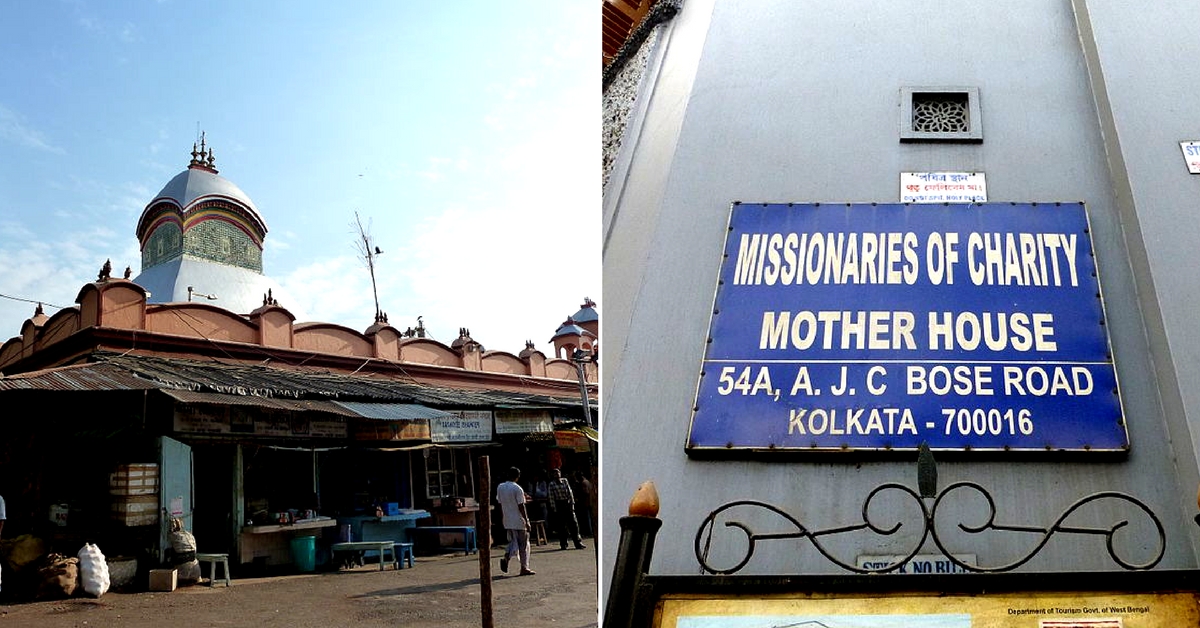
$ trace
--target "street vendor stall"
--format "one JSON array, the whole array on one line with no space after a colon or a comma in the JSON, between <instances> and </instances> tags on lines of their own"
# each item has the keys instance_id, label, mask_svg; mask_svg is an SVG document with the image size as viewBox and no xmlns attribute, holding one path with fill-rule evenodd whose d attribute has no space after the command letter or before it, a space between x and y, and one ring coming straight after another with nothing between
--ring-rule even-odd
<instances>
[{"instance_id":1,"label":"street vendor stall","mask_svg":"<svg viewBox=\"0 0 1200 628\"><path fill-rule=\"evenodd\" d=\"M417 520L431 517L430 513L424 510L402 509L392 511L396 514L386 514L382 516L345 516L337 518L337 523L341 526L348 526L349 538L345 541L365 541L392 540L396 542L409 542L408 529L415 526Z\"/></svg>"},{"instance_id":2,"label":"street vendor stall","mask_svg":"<svg viewBox=\"0 0 1200 628\"><path fill-rule=\"evenodd\" d=\"M251 563L257 561L268 566L292 564L291 541L296 538L309 536L320 537L324 529L335 527L338 522L330 517L319 516L308 520L299 520L289 524L254 525L241 527L240 563Z\"/></svg>"}]
</instances>

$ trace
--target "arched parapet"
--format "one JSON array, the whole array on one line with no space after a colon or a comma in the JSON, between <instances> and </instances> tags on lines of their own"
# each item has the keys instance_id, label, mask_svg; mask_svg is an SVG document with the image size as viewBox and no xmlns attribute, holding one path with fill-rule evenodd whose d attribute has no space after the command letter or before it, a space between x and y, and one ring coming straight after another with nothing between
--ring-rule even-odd
<instances>
[{"instance_id":1,"label":"arched parapet","mask_svg":"<svg viewBox=\"0 0 1200 628\"><path fill-rule=\"evenodd\" d=\"M484 347L478 342L473 339L468 328L462 327L459 331L459 337L451 343L450 347L459 355L460 359L459 366L465 370L474 371L483 371L483 365L482 355L484 351Z\"/></svg>"},{"instance_id":2,"label":"arched parapet","mask_svg":"<svg viewBox=\"0 0 1200 628\"><path fill-rule=\"evenodd\" d=\"M6 366L17 361L22 358L24 349L24 342L22 337L13 337L0 346L0 370Z\"/></svg>"},{"instance_id":3,"label":"arched parapet","mask_svg":"<svg viewBox=\"0 0 1200 628\"><path fill-rule=\"evenodd\" d=\"M62 309L47 319L37 327L37 337L34 343L33 351L37 351L54 344L68 337L82 328L79 308L75 307ZM23 330L32 323L32 318L23 326Z\"/></svg>"},{"instance_id":4,"label":"arched parapet","mask_svg":"<svg viewBox=\"0 0 1200 628\"><path fill-rule=\"evenodd\" d=\"M374 349L374 357L391 361L398 361L400 353L401 333L395 328L386 323L375 323L366 330L365 336L372 341Z\"/></svg>"},{"instance_id":5,"label":"arched parapet","mask_svg":"<svg viewBox=\"0 0 1200 628\"><path fill-rule=\"evenodd\" d=\"M53 317L48 317L43 314L39 304L36 314L22 324L20 335L12 338L0 346L0 368L32 355L43 348L66 338L80 329L78 307L65 308L56 313Z\"/></svg>"},{"instance_id":6,"label":"arched parapet","mask_svg":"<svg viewBox=\"0 0 1200 628\"><path fill-rule=\"evenodd\" d=\"M546 377L553 379L566 379L577 380L578 376L576 368L574 364L568 360L555 358L545 362Z\"/></svg>"},{"instance_id":7,"label":"arched parapet","mask_svg":"<svg viewBox=\"0 0 1200 628\"><path fill-rule=\"evenodd\" d=\"M488 372L518 375L530 375L527 365L524 361L512 353L500 351L487 351L482 354L481 365L481 370Z\"/></svg>"},{"instance_id":8,"label":"arched parapet","mask_svg":"<svg viewBox=\"0 0 1200 628\"><path fill-rule=\"evenodd\" d=\"M146 308L146 331L181 336L197 337L212 340L223 340L246 343L258 343L258 327L240 316L216 306L198 302L176 303L151 305Z\"/></svg>"},{"instance_id":9,"label":"arched parapet","mask_svg":"<svg viewBox=\"0 0 1200 628\"><path fill-rule=\"evenodd\" d=\"M293 349L329 354L367 358L374 357L374 341L363 334L347 327L331 323L302 323L293 327Z\"/></svg>"},{"instance_id":10,"label":"arched parapet","mask_svg":"<svg viewBox=\"0 0 1200 628\"><path fill-rule=\"evenodd\" d=\"M449 347L435 340L427 338L408 338L400 341L399 346L399 361L461 368L462 362L460 354Z\"/></svg>"},{"instance_id":11,"label":"arched parapet","mask_svg":"<svg viewBox=\"0 0 1200 628\"><path fill-rule=\"evenodd\" d=\"M94 326L124 329L145 329L147 291L141 286L125 279L106 279L101 281L85 284L78 294L76 301L79 305L81 328Z\"/></svg>"},{"instance_id":12,"label":"arched parapet","mask_svg":"<svg viewBox=\"0 0 1200 628\"><path fill-rule=\"evenodd\" d=\"M22 348L21 357L27 357L35 351L38 345L38 333L40 330L40 322L44 322L45 318L43 316L41 321L36 322L32 319L28 319L23 323L20 336L22 343Z\"/></svg>"},{"instance_id":13,"label":"arched parapet","mask_svg":"<svg viewBox=\"0 0 1200 628\"><path fill-rule=\"evenodd\" d=\"M532 376L537 377L546 377L546 355L540 351L536 349L532 341L527 341L525 349L519 354L519 358L525 363L527 373Z\"/></svg>"},{"instance_id":14,"label":"arched parapet","mask_svg":"<svg viewBox=\"0 0 1200 628\"><path fill-rule=\"evenodd\" d=\"M460 361L459 366L465 370L474 371L483 371L481 344L475 343L465 345L459 348Z\"/></svg>"},{"instance_id":15,"label":"arched parapet","mask_svg":"<svg viewBox=\"0 0 1200 628\"><path fill-rule=\"evenodd\" d=\"M270 347L293 348L294 338L293 327L295 320L295 316L285 308L272 304L267 304L256 309L247 316L257 330L256 342L261 345Z\"/></svg>"},{"instance_id":16,"label":"arched parapet","mask_svg":"<svg viewBox=\"0 0 1200 628\"><path fill-rule=\"evenodd\" d=\"M597 383L599 380L599 369L597 364L593 362L585 362L583 366L584 366L585 381L591 383Z\"/></svg>"}]
</instances>

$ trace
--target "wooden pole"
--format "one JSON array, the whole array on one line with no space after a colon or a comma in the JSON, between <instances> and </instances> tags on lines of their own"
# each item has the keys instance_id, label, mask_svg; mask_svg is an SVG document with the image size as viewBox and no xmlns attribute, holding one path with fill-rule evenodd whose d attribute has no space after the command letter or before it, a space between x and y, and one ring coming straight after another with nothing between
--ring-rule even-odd
<instances>
[{"instance_id":1,"label":"wooden pole","mask_svg":"<svg viewBox=\"0 0 1200 628\"><path fill-rule=\"evenodd\" d=\"M481 628L493 628L493 598L490 556L491 542L491 488L489 456L480 456L479 461L479 506L476 536L480 566L481 606Z\"/></svg>"}]
</instances>

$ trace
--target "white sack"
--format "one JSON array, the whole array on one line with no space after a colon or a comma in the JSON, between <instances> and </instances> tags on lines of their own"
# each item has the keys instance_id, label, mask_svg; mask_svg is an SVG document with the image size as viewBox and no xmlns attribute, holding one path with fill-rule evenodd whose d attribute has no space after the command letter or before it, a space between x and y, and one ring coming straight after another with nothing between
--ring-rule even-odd
<instances>
[{"instance_id":1,"label":"white sack","mask_svg":"<svg viewBox=\"0 0 1200 628\"><path fill-rule=\"evenodd\" d=\"M110 580L107 563L104 556L96 545L88 543L78 553L81 584L85 592L90 595L98 598L108 591L110 584Z\"/></svg>"},{"instance_id":2,"label":"white sack","mask_svg":"<svg viewBox=\"0 0 1200 628\"><path fill-rule=\"evenodd\" d=\"M189 531L182 529L182 524L177 525L173 522L170 540L172 548L177 555L195 554L196 548L196 541L194 535ZM193 560L182 562L175 565L178 571L178 581L183 582L196 582L200 580L201 574L198 560Z\"/></svg>"}]
</instances>

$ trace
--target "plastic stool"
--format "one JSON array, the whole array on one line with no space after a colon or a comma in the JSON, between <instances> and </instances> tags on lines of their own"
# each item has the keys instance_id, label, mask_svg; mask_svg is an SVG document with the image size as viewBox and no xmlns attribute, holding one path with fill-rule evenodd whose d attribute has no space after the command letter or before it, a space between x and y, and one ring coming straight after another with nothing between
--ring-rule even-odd
<instances>
[{"instance_id":1,"label":"plastic stool","mask_svg":"<svg viewBox=\"0 0 1200 628\"><path fill-rule=\"evenodd\" d=\"M209 586L211 587L216 581L216 569L218 564L223 565L224 580L226 588L231 586L231 581L228 558L228 554L204 553L196 553L196 560L200 563L210 563L210 575ZM203 565L201 565L201 573L203 569Z\"/></svg>"},{"instance_id":2,"label":"plastic stool","mask_svg":"<svg viewBox=\"0 0 1200 628\"><path fill-rule=\"evenodd\" d=\"M402 568L406 558L410 569L414 566L413 557L413 543L401 542L394 543L394 551L393 556L396 561L397 569Z\"/></svg>"},{"instance_id":3,"label":"plastic stool","mask_svg":"<svg viewBox=\"0 0 1200 628\"><path fill-rule=\"evenodd\" d=\"M546 533L544 520L534 520L529 523L531 524L532 540L535 545L544 545L548 544L548 539Z\"/></svg>"}]
</instances>

